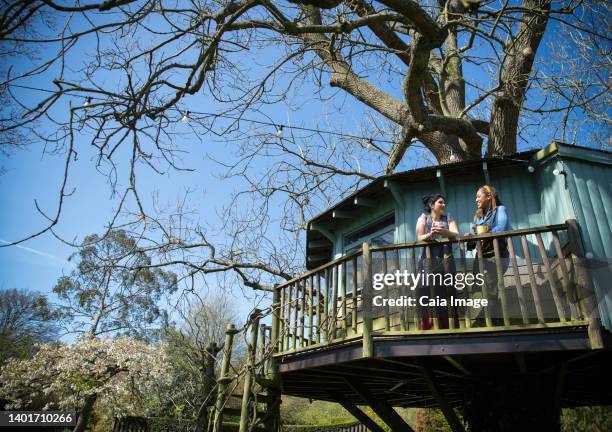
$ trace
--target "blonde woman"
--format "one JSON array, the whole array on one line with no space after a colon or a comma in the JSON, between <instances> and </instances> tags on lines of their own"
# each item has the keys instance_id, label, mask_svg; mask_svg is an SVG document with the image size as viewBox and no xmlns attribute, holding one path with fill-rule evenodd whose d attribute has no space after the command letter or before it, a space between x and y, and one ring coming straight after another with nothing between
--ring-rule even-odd
<instances>
[{"instance_id":1,"label":"blonde woman","mask_svg":"<svg viewBox=\"0 0 612 432\"><path fill-rule=\"evenodd\" d=\"M493 233L507 231L509 226L508 213L501 201L495 189L489 185L484 185L478 189L475 201L477 209L475 213L471 229L471 234ZM492 317L494 326L503 325L498 296L498 279L492 239L485 239L481 241L484 269L481 270L477 259L475 259L473 273L483 272L488 294L489 305L487 306ZM508 266L508 252L505 239L501 238L499 241L502 270L504 274ZM468 243L468 249L475 249L476 243Z\"/></svg>"}]
</instances>

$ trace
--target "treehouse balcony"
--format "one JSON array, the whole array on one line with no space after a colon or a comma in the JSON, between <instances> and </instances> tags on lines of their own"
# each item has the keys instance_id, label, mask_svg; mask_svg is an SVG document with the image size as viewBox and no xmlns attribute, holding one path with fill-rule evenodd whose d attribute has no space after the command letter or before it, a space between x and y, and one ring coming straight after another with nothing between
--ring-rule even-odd
<instances>
[{"instance_id":1,"label":"treehouse balcony","mask_svg":"<svg viewBox=\"0 0 612 432\"><path fill-rule=\"evenodd\" d=\"M391 407L440 407L453 430L463 430L453 408L460 407L472 430L557 430L559 407L612 403L611 377L612 277L608 258L612 253L610 222L612 200L609 194L612 160L609 153L555 143L544 150L525 152L506 159L485 159L405 172L378 178L311 220L307 234L306 273L275 287L271 331L262 333L261 357L273 359L263 368L275 377L283 394L338 402L372 430L378 430L358 406L367 404L394 431L411 430ZM440 192L446 197L447 209L458 223L460 233L469 232L475 192L482 183L495 186L509 211L510 227L507 231L433 242L415 242L415 223L422 210L420 204L423 194ZM428 273L433 261L442 275L454 274L454 283L441 289L439 283L416 284L394 279L374 286L387 275ZM516 419L478 424L484 411L500 418L511 412L525 412L526 424ZM485 272L486 283L458 285L458 276ZM420 297L442 301L420 304ZM412 298L412 304L396 300Z\"/></svg>"},{"instance_id":2,"label":"treehouse balcony","mask_svg":"<svg viewBox=\"0 0 612 432\"><path fill-rule=\"evenodd\" d=\"M331 349L339 349L353 358L392 355L466 354L487 351L511 352L530 348L511 341L521 340L519 335L539 335L539 342L549 339L550 349L588 348L600 343L593 289L589 281L588 270L582 260L576 222L571 220L564 224L473 236L469 240L477 245L473 252L466 251L467 239L436 242L418 242L370 247L366 242L363 248L306 273L277 287L278 310L277 315L279 329L276 353L282 364L290 364L299 354L327 352ZM408 284L385 284L378 292L371 287L374 274L393 274L397 271L418 275L420 256L431 256L431 248L446 245L455 252L444 260L457 262L455 275L470 274L475 261L485 269L481 241L491 239L495 247L494 258L498 286L448 286L445 293L435 292L433 286L412 289ZM445 301L446 305L422 305L416 300L412 305L393 306L381 299L416 298L416 293L427 298ZM496 317L488 307L473 307L485 299L491 304L494 296L500 306ZM472 338L479 344L462 346L452 342L458 338ZM501 256L500 245L504 241L510 256ZM503 337L488 340L494 345L484 343L490 335ZM536 345L536 350L547 350L547 345ZM366 301L374 304L368 311ZM594 340L589 340L589 329ZM443 263L447 269L452 263ZM425 321L429 329L422 328Z\"/></svg>"}]
</instances>

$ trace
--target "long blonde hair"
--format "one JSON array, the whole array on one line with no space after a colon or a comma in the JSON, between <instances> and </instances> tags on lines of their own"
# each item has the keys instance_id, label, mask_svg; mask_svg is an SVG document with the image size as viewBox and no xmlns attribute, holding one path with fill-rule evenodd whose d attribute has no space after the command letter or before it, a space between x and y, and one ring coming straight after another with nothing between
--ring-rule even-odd
<instances>
[{"instance_id":1,"label":"long blonde hair","mask_svg":"<svg viewBox=\"0 0 612 432\"><path fill-rule=\"evenodd\" d=\"M501 205L501 201L498 196L495 188L489 185L482 185L477 191L484 191L488 195L490 199L490 203L489 207L492 209L492 213L494 214L498 205ZM475 213L474 218L474 223L479 218L483 218L486 214L482 209L478 208Z\"/></svg>"}]
</instances>

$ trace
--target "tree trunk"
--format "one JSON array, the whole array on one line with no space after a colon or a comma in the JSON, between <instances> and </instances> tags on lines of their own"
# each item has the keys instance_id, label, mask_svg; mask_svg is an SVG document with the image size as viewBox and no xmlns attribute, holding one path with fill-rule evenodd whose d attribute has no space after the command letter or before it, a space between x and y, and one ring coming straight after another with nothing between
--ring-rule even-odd
<instances>
[{"instance_id":1,"label":"tree trunk","mask_svg":"<svg viewBox=\"0 0 612 432\"><path fill-rule=\"evenodd\" d=\"M493 101L490 125L488 148L488 155L505 155L515 153L517 149L517 134L519 117L523 104L530 75L536 54L548 21L548 15L551 4L551 0L523 0L522 5L527 11L523 13L516 38L509 40L506 48L507 58L499 88Z\"/></svg>"},{"instance_id":2,"label":"tree trunk","mask_svg":"<svg viewBox=\"0 0 612 432\"><path fill-rule=\"evenodd\" d=\"M83 406L79 413L76 425L72 432L81 432L85 431L89 420L93 411L94 405L97 399L97 394L93 394L85 397L84 405Z\"/></svg>"},{"instance_id":3,"label":"tree trunk","mask_svg":"<svg viewBox=\"0 0 612 432\"><path fill-rule=\"evenodd\" d=\"M553 374L526 375L503 377L482 377L476 382L469 386L467 398L468 402L464 408L464 418L468 425L471 432L545 431L550 432L558 432L560 428L560 409L555 403L555 388L556 381Z\"/></svg>"}]
</instances>

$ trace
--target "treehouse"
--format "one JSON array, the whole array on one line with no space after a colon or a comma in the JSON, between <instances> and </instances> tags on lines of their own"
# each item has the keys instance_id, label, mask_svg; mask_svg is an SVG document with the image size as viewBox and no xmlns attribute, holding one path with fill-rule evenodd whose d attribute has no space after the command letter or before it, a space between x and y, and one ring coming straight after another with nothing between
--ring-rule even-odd
<instances>
[{"instance_id":1,"label":"treehouse","mask_svg":"<svg viewBox=\"0 0 612 432\"><path fill-rule=\"evenodd\" d=\"M466 422L473 431L514 430L559 430L559 408L612 403L610 356L612 321L611 275L608 260L612 253L611 231L612 217L612 156L607 152L555 143L542 150L519 153L509 158L492 158L413 170L378 178L309 221L306 246L307 272L276 287L271 331L267 341L273 356L269 367L283 394L338 402L373 432L381 430L359 407L367 404L394 432L411 430L392 407L440 407L453 431L462 430ZM469 286L450 292L456 303L408 306L400 302L372 305L373 294L395 299L415 295L406 282L385 284L381 291L371 289L376 274L418 273L423 257L430 257L432 247L447 247L454 265L453 274L465 274L484 260L481 246L485 240L493 243L493 270L496 274L496 285ZM474 195L482 184L494 185L508 210L510 231L475 235L475 250L469 251L467 239L415 242L415 223L422 211L422 195L439 192L446 197L448 211L458 223L460 234L468 233L475 209ZM474 303L494 298L500 306L496 317L487 307L473 308ZM425 313L430 325L421 325Z\"/></svg>"}]
</instances>

